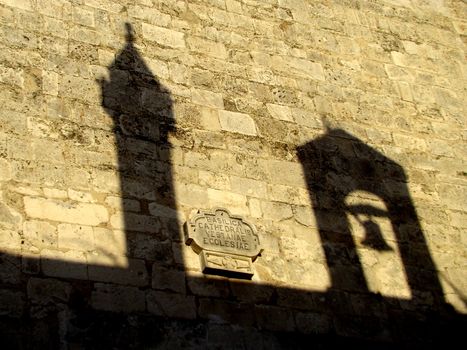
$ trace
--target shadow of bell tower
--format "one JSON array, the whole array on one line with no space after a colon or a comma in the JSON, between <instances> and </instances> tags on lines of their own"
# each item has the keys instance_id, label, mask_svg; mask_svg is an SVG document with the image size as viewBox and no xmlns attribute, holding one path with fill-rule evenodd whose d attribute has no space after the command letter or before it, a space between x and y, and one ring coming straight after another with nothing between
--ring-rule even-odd
<instances>
[{"instance_id":1,"label":"shadow of bell tower","mask_svg":"<svg viewBox=\"0 0 467 350\"><path fill-rule=\"evenodd\" d=\"M121 204L123 221L120 225L126 237L127 257L156 262L162 266L173 266L172 241L180 241L180 237L175 209L176 204L172 181L171 158L171 147L168 137L169 132L175 130L175 121L173 116L172 101L170 94L152 73L134 45L134 33L131 25L126 22L126 44L109 67L109 79L100 81L102 92L102 106L112 119L118 155L118 169L121 191Z\"/></svg>"},{"instance_id":2,"label":"shadow of bell tower","mask_svg":"<svg viewBox=\"0 0 467 350\"><path fill-rule=\"evenodd\" d=\"M425 297L427 292L431 294L435 304L440 305L444 303L442 288L438 278L436 268L429 251L407 184L407 176L401 166L347 132L340 129L328 129L326 134L298 148L298 155L303 167L318 227L320 237L331 276L331 289L343 291L370 293L363 269L357 253L357 247L353 238L348 215L356 217L365 217L370 219L358 221L365 231L366 236L360 244L378 251L389 251L390 247L386 243L377 224L371 219L379 216L389 219L399 250L405 274L412 296L411 302L415 305ZM376 196L385 204L386 211L369 205L346 205L346 197L356 191L363 191Z\"/></svg>"}]
</instances>

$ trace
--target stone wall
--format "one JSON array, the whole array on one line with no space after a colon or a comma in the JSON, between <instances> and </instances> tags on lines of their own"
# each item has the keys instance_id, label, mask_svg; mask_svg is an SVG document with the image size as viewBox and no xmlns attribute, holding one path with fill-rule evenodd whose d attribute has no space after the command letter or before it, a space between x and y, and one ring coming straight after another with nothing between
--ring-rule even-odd
<instances>
[{"instance_id":1,"label":"stone wall","mask_svg":"<svg viewBox=\"0 0 467 350\"><path fill-rule=\"evenodd\" d=\"M263 348L353 344L362 345L445 341L456 337L467 312L467 290L465 80L466 5L460 1L438 0L351 1L263 0L195 0L191 1L127 0L0 0L1 47L0 54L0 177L1 325L3 338L13 348L46 347L96 347L229 348ZM245 217L256 226L264 251L253 264L256 271L251 281L202 274L198 255L185 244L183 225L197 209L211 210L217 207L227 208L231 214Z\"/></svg>"}]
</instances>

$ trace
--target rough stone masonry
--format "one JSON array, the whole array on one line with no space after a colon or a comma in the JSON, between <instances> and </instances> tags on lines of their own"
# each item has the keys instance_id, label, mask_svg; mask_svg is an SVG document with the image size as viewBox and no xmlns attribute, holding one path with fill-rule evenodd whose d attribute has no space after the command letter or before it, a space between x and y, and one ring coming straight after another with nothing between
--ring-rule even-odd
<instances>
[{"instance_id":1,"label":"rough stone masonry","mask_svg":"<svg viewBox=\"0 0 467 350\"><path fill-rule=\"evenodd\" d=\"M458 336L467 312L467 270L466 63L465 59L467 4L453 0L319 0L0 0L0 331L7 348L294 348L336 344L372 345L442 344ZM202 274L198 254L185 244L183 226L193 210L211 210L219 206L254 223L264 250L255 262L252 280Z\"/></svg>"}]
</instances>

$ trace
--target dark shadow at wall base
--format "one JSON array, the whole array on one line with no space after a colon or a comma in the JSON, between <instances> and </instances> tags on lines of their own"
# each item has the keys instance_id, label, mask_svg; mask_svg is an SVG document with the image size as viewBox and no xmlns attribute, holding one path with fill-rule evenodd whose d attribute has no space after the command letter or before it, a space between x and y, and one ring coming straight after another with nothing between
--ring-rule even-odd
<instances>
[{"instance_id":1,"label":"dark shadow at wall base","mask_svg":"<svg viewBox=\"0 0 467 350\"><path fill-rule=\"evenodd\" d=\"M332 349L336 346L355 346L361 349L428 349L455 348L455 344L462 344L463 337L458 336L465 327L465 320L430 320L430 322L417 320L391 320L407 327L406 339L388 340L377 340L331 333L323 334L275 331L253 327L226 324L205 320L180 320L144 314L122 314L95 310L82 314L82 309L66 322L67 331L61 340L57 333L61 321L59 315L50 315L44 319L13 320L6 317L0 317L0 323L3 349L56 349L60 348L77 349L227 349ZM366 333L365 329L354 329L355 332ZM355 322L354 318L349 318L348 322ZM359 327L358 323L352 327Z\"/></svg>"},{"instance_id":2,"label":"dark shadow at wall base","mask_svg":"<svg viewBox=\"0 0 467 350\"><path fill-rule=\"evenodd\" d=\"M180 294L144 288L110 285L110 291L125 287L128 294L95 294L96 287L100 282L75 280L43 279L37 276L37 280L46 281L42 289L35 289L29 284L17 285L17 298L10 299L12 313L0 317L0 335L4 349L108 349L139 349L143 348L168 349L327 349L336 346L357 346L361 349L442 348L463 340L467 322L467 316L456 313L449 304L444 304L435 309L425 305L413 305L410 301L383 297L371 293L359 294L334 291L317 292L288 288L280 288L231 279L210 280L206 278L186 277L186 293L182 299L189 302L180 304ZM169 297L165 305L158 305L163 309L158 309L150 300L151 293L165 293ZM28 290L31 295L28 303L20 290ZM115 312L98 310L99 307L120 310ZM134 296L133 292L142 293L140 298ZM216 289L202 288L207 285ZM75 268L72 263L68 268Z\"/></svg>"}]
</instances>

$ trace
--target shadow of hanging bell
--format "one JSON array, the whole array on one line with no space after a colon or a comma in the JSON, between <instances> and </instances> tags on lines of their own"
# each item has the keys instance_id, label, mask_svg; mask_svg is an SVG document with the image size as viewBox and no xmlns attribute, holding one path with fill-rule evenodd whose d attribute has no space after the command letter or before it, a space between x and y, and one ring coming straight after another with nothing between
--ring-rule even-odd
<instances>
[{"instance_id":1,"label":"shadow of hanging bell","mask_svg":"<svg viewBox=\"0 0 467 350\"><path fill-rule=\"evenodd\" d=\"M393 250L386 242L383 236L379 225L370 219L363 222L362 224L365 230L365 237L361 243L366 246L379 251L391 251Z\"/></svg>"}]
</instances>

